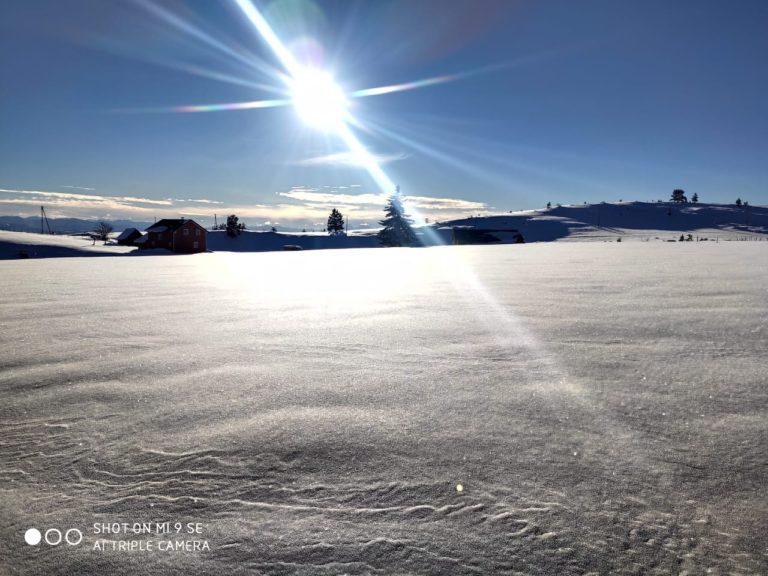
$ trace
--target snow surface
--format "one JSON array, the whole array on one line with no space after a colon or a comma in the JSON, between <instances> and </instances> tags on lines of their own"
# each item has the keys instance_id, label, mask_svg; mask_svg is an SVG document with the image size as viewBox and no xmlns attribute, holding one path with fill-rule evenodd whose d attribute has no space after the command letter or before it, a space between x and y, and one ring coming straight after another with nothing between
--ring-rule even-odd
<instances>
[{"instance_id":1,"label":"snow surface","mask_svg":"<svg viewBox=\"0 0 768 576\"><path fill-rule=\"evenodd\" d=\"M103 241L98 241L94 244L92 239L86 236L54 235L48 235L24 232L0 231L0 260L19 259L22 252L29 258L75 257L80 256L112 256L130 252L136 248L128 246L120 246L113 244L104 245Z\"/></svg>"},{"instance_id":2,"label":"snow surface","mask_svg":"<svg viewBox=\"0 0 768 576\"><path fill-rule=\"evenodd\" d=\"M178 258L82 258L0 262L0 395L0 574L767 574L768 411L765 360L768 355L768 244L741 242L667 244L613 242L245 254L203 254ZM93 551L95 522L162 522L201 522L210 552ZM23 533L29 528L76 527L85 533L81 546L26 546ZM155 534L108 539L159 539Z\"/></svg>"},{"instance_id":3,"label":"snow surface","mask_svg":"<svg viewBox=\"0 0 768 576\"><path fill-rule=\"evenodd\" d=\"M305 250L345 248L371 248L379 246L379 242L375 234L335 235L331 236L326 233L286 233L262 231L256 232L247 230L236 236L230 236L224 231L208 231L207 246L209 250L216 252L222 251L235 252L258 252L283 250L285 246L300 246Z\"/></svg>"}]
</instances>

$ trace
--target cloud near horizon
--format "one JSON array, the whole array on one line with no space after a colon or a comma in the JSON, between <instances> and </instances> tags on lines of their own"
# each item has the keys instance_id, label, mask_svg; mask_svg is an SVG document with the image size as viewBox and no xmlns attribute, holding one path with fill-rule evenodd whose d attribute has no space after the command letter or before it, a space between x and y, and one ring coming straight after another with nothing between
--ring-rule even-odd
<instances>
[{"instance_id":1,"label":"cloud near horizon","mask_svg":"<svg viewBox=\"0 0 768 576\"><path fill-rule=\"evenodd\" d=\"M174 198L156 199L131 196L113 196L73 192L9 189L0 189L0 205L9 211L15 208L18 216L38 215L37 207L44 205L49 217L77 217L89 219L136 219L184 215L188 216L203 215L200 210L203 206L223 204L219 201L207 199L178 199ZM84 190L84 187L70 187ZM194 205L201 205L197 209ZM34 210L29 209L34 206Z\"/></svg>"},{"instance_id":2,"label":"cloud near horizon","mask_svg":"<svg viewBox=\"0 0 768 576\"><path fill-rule=\"evenodd\" d=\"M311 204L321 204L327 206L385 206L389 194L373 194L369 193L355 194L319 191L313 188L297 187L285 192L277 192L278 195ZM430 210L453 210L476 211L488 210L488 206L484 203L460 199L419 196L404 196L403 199L407 207Z\"/></svg>"},{"instance_id":3,"label":"cloud near horizon","mask_svg":"<svg viewBox=\"0 0 768 576\"><path fill-rule=\"evenodd\" d=\"M43 200L53 203L72 201L81 201L99 203L140 204L161 205L170 205L173 203L169 200L159 200L126 196L108 196L89 194L48 191L28 190L0 189L0 193L7 194L19 194L25 196L32 196L37 199L18 199L38 203Z\"/></svg>"},{"instance_id":4,"label":"cloud near horizon","mask_svg":"<svg viewBox=\"0 0 768 576\"><path fill-rule=\"evenodd\" d=\"M358 156L353 151L346 151L336 153L311 157L300 160L294 163L303 166L355 166L362 167L363 164ZM370 154L379 166L394 162L407 159L410 155L403 153L396 154Z\"/></svg>"},{"instance_id":5,"label":"cloud near horizon","mask_svg":"<svg viewBox=\"0 0 768 576\"><path fill-rule=\"evenodd\" d=\"M128 196L112 196L70 192L32 190L0 189L0 209L3 213L21 216L37 216L42 204L50 218L73 217L95 220L131 219L148 221L155 218L187 216L212 221L214 208L223 218L228 214L237 214L240 218L275 221L302 226L325 222L330 208L337 207L358 222L380 220L388 195L362 192L358 194L348 192L360 189L360 185L352 184L347 186L315 188L297 187L275 194L282 199L274 204L235 205L212 199L175 198L157 199ZM468 213L486 210L487 204L460 199L419 196L404 196L406 208L419 213L420 217L447 219L463 217Z\"/></svg>"},{"instance_id":6,"label":"cloud near horizon","mask_svg":"<svg viewBox=\"0 0 768 576\"><path fill-rule=\"evenodd\" d=\"M78 186L68 185L62 185L61 188L77 189L81 190L90 191L94 191L95 189L96 188Z\"/></svg>"},{"instance_id":7,"label":"cloud near horizon","mask_svg":"<svg viewBox=\"0 0 768 576\"><path fill-rule=\"evenodd\" d=\"M214 200L206 199L189 199L169 198L169 200L173 202L177 202L186 203L184 202L202 204L219 205L224 204L223 202Z\"/></svg>"},{"instance_id":8,"label":"cloud near horizon","mask_svg":"<svg viewBox=\"0 0 768 576\"><path fill-rule=\"evenodd\" d=\"M333 192L321 192L314 188L297 187L285 192L278 192L277 195L313 205L320 204L327 206L334 205L357 206L382 206L386 203L387 195L367 193L361 194L353 194Z\"/></svg>"}]
</instances>

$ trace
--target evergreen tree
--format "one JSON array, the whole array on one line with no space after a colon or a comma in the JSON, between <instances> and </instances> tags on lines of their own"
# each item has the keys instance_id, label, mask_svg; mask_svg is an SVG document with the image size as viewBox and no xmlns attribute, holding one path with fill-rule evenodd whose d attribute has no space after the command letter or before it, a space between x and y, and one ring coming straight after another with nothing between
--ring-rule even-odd
<instances>
[{"instance_id":1,"label":"evergreen tree","mask_svg":"<svg viewBox=\"0 0 768 576\"><path fill-rule=\"evenodd\" d=\"M742 200L739 198L738 197L735 203L737 207L741 207L742 205Z\"/></svg>"},{"instance_id":2,"label":"evergreen tree","mask_svg":"<svg viewBox=\"0 0 768 576\"><path fill-rule=\"evenodd\" d=\"M698 197L697 193L694 193L691 199L692 203L698 203Z\"/></svg>"},{"instance_id":3,"label":"evergreen tree","mask_svg":"<svg viewBox=\"0 0 768 576\"><path fill-rule=\"evenodd\" d=\"M240 223L238 217L233 214L227 217L225 229L228 236L233 237L239 235L245 228L245 223Z\"/></svg>"},{"instance_id":4,"label":"evergreen tree","mask_svg":"<svg viewBox=\"0 0 768 576\"><path fill-rule=\"evenodd\" d=\"M379 231L378 236L381 245L388 247L405 246L410 246L416 244L416 236L411 226L413 222L404 212L399 187L397 187L396 191L388 200L385 210L386 218L380 222L383 228Z\"/></svg>"},{"instance_id":5,"label":"evergreen tree","mask_svg":"<svg viewBox=\"0 0 768 576\"><path fill-rule=\"evenodd\" d=\"M336 235L341 234L344 230L344 218L342 214L335 208L333 208L328 218L327 226L327 230L330 235Z\"/></svg>"},{"instance_id":6,"label":"evergreen tree","mask_svg":"<svg viewBox=\"0 0 768 576\"><path fill-rule=\"evenodd\" d=\"M687 203L687 198L685 194L684 190L679 189L675 189L672 194L671 199L672 202L681 203Z\"/></svg>"}]
</instances>

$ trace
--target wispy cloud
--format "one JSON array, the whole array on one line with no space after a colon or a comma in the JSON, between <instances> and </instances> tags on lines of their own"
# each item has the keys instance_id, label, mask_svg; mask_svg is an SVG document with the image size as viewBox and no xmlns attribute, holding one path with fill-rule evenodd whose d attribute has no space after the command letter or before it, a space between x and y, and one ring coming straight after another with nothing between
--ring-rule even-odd
<instances>
[{"instance_id":1,"label":"wispy cloud","mask_svg":"<svg viewBox=\"0 0 768 576\"><path fill-rule=\"evenodd\" d=\"M336 153L311 157L300 160L295 164L305 166L362 166L363 164L361 160L357 155L350 151ZM378 165L383 165L394 162L407 159L409 155L402 153L396 154L370 154Z\"/></svg>"},{"instance_id":2,"label":"wispy cloud","mask_svg":"<svg viewBox=\"0 0 768 576\"><path fill-rule=\"evenodd\" d=\"M20 215L33 215L32 207L45 206L50 217L110 218L130 218L141 219L153 216L172 215L183 213L171 200L128 196L111 196L83 193L40 190L0 189L0 203L7 211L14 210Z\"/></svg>"},{"instance_id":3,"label":"wispy cloud","mask_svg":"<svg viewBox=\"0 0 768 576\"><path fill-rule=\"evenodd\" d=\"M66 185L62 185L61 188L78 189L78 190L93 191L95 190L95 188L78 186Z\"/></svg>"},{"instance_id":4,"label":"wispy cloud","mask_svg":"<svg viewBox=\"0 0 768 576\"><path fill-rule=\"evenodd\" d=\"M278 195L309 204L318 204L328 206L385 206L388 194L356 194L329 192L320 192L312 188L298 187L285 192L279 192ZM458 211L475 211L487 209L487 204L480 202L461 199L418 196L404 196L403 200L407 206L414 208L433 211L453 210Z\"/></svg>"},{"instance_id":5,"label":"wispy cloud","mask_svg":"<svg viewBox=\"0 0 768 576\"><path fill-rule=\"evenodd\" d=\"M224 202L214 200L206 199L184 199L172 198L168 199L174 202L189 203L206 204L215 205L220 205Z\"/></svg>"},{"instance_id":6,"label":"wispy cloud","mask_svg":"<svg viewBox=\"0 0 768 576\"><path fill-rule=\"evenodd\" d=\"M416 208L435 210L461 210L472 211L485 210L489 207L485 203L465 200L461 199L444 198L440 198L417 196L405 196L404 200L407 204Z\"/></svg>"},{"instance_id":7,"label":"wispy cloud","mask_svg":"<svg viewBox=\"0 0 768 576\"><path fill-rule=\"evenodd\" d=\"M168 200L159 200L127 196L109 196L75 193L48 191L26 190L0 189L0 193L15 195L32 196L42 200L44 199L49 202L68 201L107 202L126 204L170 205L173 203Z\"/></svg>"},{"instance_id":8,"label":"wispy cloud","mask_svg":"<svg viewBox=\"0 0 768 576\"><path fill-rule=\"evenodd\" d=\"M383 206L386 202L387 196L378 194L352 194L328 192L319 192L314 189L301 187L294 188L286 192L278 192L278 195L295 200L311 204L332 205L369 206Z\"/></svg>"}]
</instances>

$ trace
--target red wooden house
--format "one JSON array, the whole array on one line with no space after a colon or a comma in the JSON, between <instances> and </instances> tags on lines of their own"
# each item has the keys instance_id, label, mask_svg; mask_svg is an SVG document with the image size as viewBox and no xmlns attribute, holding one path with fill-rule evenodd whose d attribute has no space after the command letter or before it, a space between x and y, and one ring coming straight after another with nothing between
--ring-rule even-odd
<instances>
[{"instance_id":1,"label":"red wooden house","mask_svg":"<svg viewBox=\"0 0 768 576\"><path fill-rule=\"evenodd\" d=\"M146 229L146 238L139 244L142 249L164 248L176 253L190 253L203 252L207 250L207 230L191 219L179 218L181 219L163 219Z\"/></svg>"}]
</instances>

